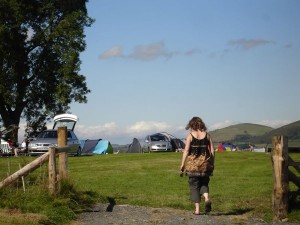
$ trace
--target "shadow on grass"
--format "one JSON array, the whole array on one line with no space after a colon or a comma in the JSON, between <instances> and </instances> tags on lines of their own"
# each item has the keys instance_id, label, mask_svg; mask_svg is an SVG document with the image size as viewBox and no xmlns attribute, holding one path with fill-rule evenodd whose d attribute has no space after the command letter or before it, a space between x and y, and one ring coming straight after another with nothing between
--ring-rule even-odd
<instances>
[{"instance_id":1,"label":"shadow on grass","mask_svg":"<svg viewBox=\"0 0 300 225\"><path fill-rule=\"evenodd\" d=\"M300 210L300 190L292 192L289 193L289 212L293 211L294 210Z\"/></svg>"},{"instance_id":2,"label":"shadow on grass","mask_svg":"<svg viewBox=\"0 0 300 225\"><path fill-rule=\"evenodd\" d=\"M255 209L253 208L248 208L244 209L233 209L232 211L221 213L223 212L213 212L208 215L216 216L229 215L242 215Z\"/></svg>"}]
</instances>

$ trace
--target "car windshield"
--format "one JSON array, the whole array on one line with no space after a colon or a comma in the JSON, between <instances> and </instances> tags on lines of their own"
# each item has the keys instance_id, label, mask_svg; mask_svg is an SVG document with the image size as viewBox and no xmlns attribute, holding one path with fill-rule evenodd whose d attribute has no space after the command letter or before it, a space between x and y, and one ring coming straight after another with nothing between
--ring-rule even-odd
<instances>
[{"instance_id":1,"label":"car windshield","mask_svg":"<svg viewBox=\"0 0 300 225\"><path fill-rule=\"evenodd\" d=\"M166 141L166 137L158 135L155 135L150 137L151 141Z\"/></svg>"},{"instance_id":2,"label":"car windshield","mask_svg":"<svg viewBox=\"0 0 300 225\"><path fill-rule=\"evenodd\" d=\"M43 131L36 137L39 138L57 138L57 131Z\"/></svg>"}]
</instances>

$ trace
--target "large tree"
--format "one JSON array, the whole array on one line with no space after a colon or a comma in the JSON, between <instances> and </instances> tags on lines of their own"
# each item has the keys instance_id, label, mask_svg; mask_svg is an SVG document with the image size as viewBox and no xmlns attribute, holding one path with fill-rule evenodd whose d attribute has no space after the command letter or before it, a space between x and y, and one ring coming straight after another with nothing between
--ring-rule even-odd
<instances>
[{"instance_id":1,"label":"large tree","mask_svg":"<svg viewBox=\"0 0 300 225\"><path fill-rule=\"evenodd\" d=\"M47 120L58 113L66 112L73 101L81 103L87 103L87 95L90 91L87 87L85 77L79 73L81 62L79 56L80 52L84 51L86 45L85 42L84 28L90 26L94 22L87 14L86 4L87 0L0 0L0 119L5 127L14 124L18 126L23 117L26 121L28 126L34 129L39 129L44 126Z\"/></svg>"}]
</instances>

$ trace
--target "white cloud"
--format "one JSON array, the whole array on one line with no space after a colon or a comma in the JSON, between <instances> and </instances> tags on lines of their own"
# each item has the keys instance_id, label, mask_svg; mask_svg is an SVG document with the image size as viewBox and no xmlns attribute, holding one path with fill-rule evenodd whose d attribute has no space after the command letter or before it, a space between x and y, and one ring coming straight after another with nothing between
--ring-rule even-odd
<instances>
[{"instance_id":1,"label":"white cloud","mask_svg":"<svg viewBox=\"0 0 300 225\"><path fill-rule=\"evenodd\" d=\"M145 133L151 131L156 132L160 132L169 130L171 127L171 126L164 122L148 121L139 121L141 122L136 122L136 123L128 127L126 130L127 133L135 134L138 133Z\"/></svg>"},{"instance_id":2,"label":"white cloud","mask_svg":"<svg viewBox=\"0 0 300 225\"><path fill-rule=\"evenodd\" d=\"M132 52L127 55L124 54L121 46L114 46L102 53L99 57L99 59L104 60L119 57L129 58L137 60L146 61L154 60L161 57L168 59L174 56L174 55L183 54L187 56L198 54L201 52L198 48L193 48L184 52L173 51L169 51L165 46L165 44L162 40L158 42L154 42L147 45L140 45L136 46Z\"/></svg>"},{"instance_id":3,"label":"white cloud","mask_svg":"<svg viewBox=\"0 0 300 225\"><path fill-rule=\"evenodd\" d=\"M87 126L81 125L76 126L76 133L80 138L85 139L95 139L102 138L104 133L106 137L109 137L120 134L119 133L119 128L115 122L109 122L111 123L106 123L102 125L91 126Z\"/></svg>"},{"instance_id":4,"label":"white cloud","mask_svg":"<svg viewBox=\"0 0 300 225\"><path fill-rule=\"evenodd\" d=\"M98 57L103 60L112 58L117 57L122 57L123 52L122 47L118 46L114 46L104 52Z\"/></svg>"},{"instance_id":5,"label":"white cloud","mask_svg":"<svg viewBox=\"0 0 300 225\"><path fill-rule=\"evenodd\" d=\"M238 124L238 122L231 121L229 120L224 120L226 121L219 122L212 125L208 127L208 130L212 131L223 128L233 125Z\"/></svg>"},{"instance_id":6,"label":"white cloud","mask_svg":"<svg viewBox=\"0 0 300 225\"><path fill-rule=\"evenodd\" d=\"M259 46L269 44L274 42L262 39L239 39L237 40L231 40L227 43L230 45L235 46L239 48L241 48L245 50L251 49Z\"/></svg>"},{"instance_id":7,"label":"white cloud","mask_svg":"<svg viewBox=\"0 0 300 225\"><path fill-rule=\"evenodd\" d=\"M267 126L274 128L278 128L282 126L286 125L293 122L294 121L288 120L262 120L264 121L255 122L253 123Z\"/></svg>"},{"instance_id":8,"label":"white cloud","mask_svg":"<svg viewBox=\"0 0 300 225\"><path fill-rule=\"evenodd\" d=\"M21 122L19 125L18 136L18 142L20 143L24 140L25 136L25 132L26 124L25 122Z\"/></svg>"},{"instance_id":9,"label":"white cloud","mask_svg":"<svg viewBox=\"0 0 300 225\"><path fill-rule=\"evenodd\" d=\"M173 55L178 53L174 52L171 52L166 49L163 41L158 42L152 43L148 45L143 45L137 46L133 52L128 56L131 58L133 58L139 60L152 60L160 57L169 58L173 56Z\"/></svg>"}]
</instances>

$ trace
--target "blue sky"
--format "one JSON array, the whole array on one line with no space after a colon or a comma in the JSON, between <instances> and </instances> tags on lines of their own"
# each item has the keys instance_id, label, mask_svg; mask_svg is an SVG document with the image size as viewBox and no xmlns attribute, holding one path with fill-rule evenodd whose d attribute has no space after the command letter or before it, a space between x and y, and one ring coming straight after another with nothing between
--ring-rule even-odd
<instances>
[{"instance_id":1,"label":"blue sky","mask_svg":"<svg viewBox=\"0 0 300 225\"><path fill-rule=\"evenodd\" d=\"M300 82L300 1L296 0L191 0L187 1L161 0L90 0L87 5L89 16L96 20L93 25L85 30L87 48L81 55L81 73L86 76L88 86L91 90L87 104L72 103L70 111L81 119L77 125L77 134L82 139L91 139L100 138L108 140L115 144L130 144L133 138L144 138L146 134L164 131L181 138L186 136L185 126L192 116L201 116L210 131L238 123L254 123L277 127L299 120L300 112L299 86Z\"/></svg>"}]
</instances>

